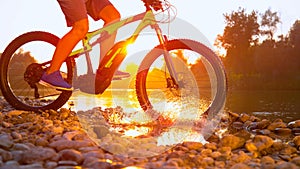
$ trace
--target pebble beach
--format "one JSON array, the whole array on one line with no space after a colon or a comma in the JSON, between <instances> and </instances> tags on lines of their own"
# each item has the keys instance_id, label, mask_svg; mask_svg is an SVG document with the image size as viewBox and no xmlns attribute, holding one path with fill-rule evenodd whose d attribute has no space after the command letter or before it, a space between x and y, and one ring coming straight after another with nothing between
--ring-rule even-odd
<instances>
[{"instance_id":1,"label":"pebble beach","mask_svg":"<svg viewBox=\"0 0 300 169\"><path fill-rule=\"evenodd\" d=\"M289 122L285 122L280 119L271 120L263 119L250 115L231 112L227 112L221 120L217 130L226 129L222 134L213 134L208 138L206 143L187 141L167 147L163 146L156 146L153 140L145 138L138 141L129 139L120 141L117 135L110 134L107 126L103 125L94 126L93 134L97 136L98 140L92 139L88 129L84 125L92 122L84 121L83 115L94 116L112 111L122 111L118 108L111 108L103 110L99 107L86 112L74 112L66 108L62 108L56 111L50 110L39 113L19 110L15 110L2 98L0 101L0 169L76 169L80 168L103 169L119 169L123 168L132 169L144 168L151 169L158 168L175 169L179 168L186 169L220 169L224 168L235 169L295 169L300 168L300 119L295 119Z\"/></svg>"}]
</instances>

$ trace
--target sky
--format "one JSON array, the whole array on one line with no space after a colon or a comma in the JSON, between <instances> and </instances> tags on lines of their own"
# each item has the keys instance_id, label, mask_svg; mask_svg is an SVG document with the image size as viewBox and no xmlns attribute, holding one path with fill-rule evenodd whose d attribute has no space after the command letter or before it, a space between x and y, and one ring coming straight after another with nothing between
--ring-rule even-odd
<instances>
[{"instance_id":1,"label":"sky","mask_svg":"<svg viewBox=\"0 0 300 169\"><path fill-rule=\"evenodd\" d=\"M169 2L175 6L177 10L177 17L192 25L204 35L208 39L209 43L213 44L218 34L222 34L225 26L225 20L223 14L227 13L229 14L233 11L237 11L239 7L245 8L247 13L249 13L253 10L263 13L269 8L274 12L278 12L282 22L278 27L277 34L287 34L290 28L295 21L300 18L300 14L299 10L300 2L299 0L210 0L206 1L200 0L169 0ZM0 21L1 25L0 30L0 52L2 52L11 40L12 40L19 35L28 31L41 30L50 32L60 37L64 35L70 28L67 27L65 21L64 16L56 0L1 0L0 11ZM120 12L123 18L134 15L134 14L145 11L142 2L138 0L110 0ZM102 25L101 21L99 22L95 22L90 18L90 30L94 29Z\"/></svg>"}]
</instances>

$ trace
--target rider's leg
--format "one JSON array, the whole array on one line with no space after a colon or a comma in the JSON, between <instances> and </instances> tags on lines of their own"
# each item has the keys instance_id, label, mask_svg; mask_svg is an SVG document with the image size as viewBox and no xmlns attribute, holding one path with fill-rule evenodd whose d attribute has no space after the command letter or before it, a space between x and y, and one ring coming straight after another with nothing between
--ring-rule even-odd
<instances>
[{"instance_id":1,"label":"rider's leg","mask_svg":"<svg viewBox=\"0 0 300 169\"><path fill-rule=\"evenodd\" d=\"M72 27L72 29L65 35L62 38L58 43L53 56L50 66L47 70L42 76L40 81L42 84L52 86L58 89L68 90L72 90L72 86L63 79L59 70L64 60L68 57L72 50L80 40L84 37L88 30L88 18L86 6L86 0L57 0L61 8L61 9L65 16L68 27Z\"/></svg>"},{"instance_id":2,"label":"rider's leg","mask_svg":"<svg viewBox=\"0 0 300 169\"><path fill-rule=\"evenodd\" d=\"M102 9L99 14L99 18L100 18L104 21L104 25L106 25L120 20L121 17L120 14L116 8L112 5L108 5ZM114 44L116 37L117 32L113 32L108 38L101 42L100 47L100 61L101 61L108 51Z\"/></svg>"},{"instance_id":3,"label":"rider's leg","mask_svg":"<svg viewBox=\"0 0 300 169\"><path fill-rule=\"evenodd\" d=\"M56 50L55 50L51 64L51 65L47 71L48 75L49 74L55 71L59 70L62 64L72 51L76 45L80 40L84 38L89 29L88 20L89 19L85 18L74 23L74 24L71 30L65 35L62 38L57 45Z\"/></svg>"},{"instance_id":4,"label":"rider's leg","mask_svg":"<svg viewBox=\"0 0 300 169\"><path fill-rule=\"evenodd\" d=\"M88 30L88 19L86 18L75 22L74 23L71 30L65 35L62 38L58 43L51 62L50 66L44 74L42 75L40 83L49 86L54 87L58 89L65 90L72 90L72 86L65 81L64 80L61 75L59 70L62 64L69 55L78 42L83 38L84 38Z\"/></svg>"}]
</instances>

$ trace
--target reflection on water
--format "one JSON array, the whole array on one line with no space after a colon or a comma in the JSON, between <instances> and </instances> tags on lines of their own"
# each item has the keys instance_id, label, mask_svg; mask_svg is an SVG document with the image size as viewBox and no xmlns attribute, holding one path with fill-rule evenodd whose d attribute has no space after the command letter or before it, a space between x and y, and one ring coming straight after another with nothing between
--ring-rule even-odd
<instances>
[{"instance_id":1,"label":"reflection on water","mask_svg":"<svg viewBox=\"0 0 300 169\"><path fill-rule=\"evenodd\" d=\"M107 108L120 106L124 109L127 109L128 112L133 112L140 111L141 109L136 99L135 95L134 90L129 90L125 91L121 89L109 89L104 92L104 93L100 95L88 94L78 91L73 92L72 96L69 100L69 105L71 101L73 106L70 108L74 111L83 111L90 110L95 107L100 107L104 109Z\"/></svg>"},{"instance_id":2,"label":"reflection on water","mask_svg":"<svg viewBox=\"0 0 300 169\"><path fill-rule=\"evenodd\" d=\"M238 113L246 113L254 115L263 118L272 119L280 118L286 122L292 121L293 120L300 119L300 90L279 90L259 91L255 91L230 91L227 96L226 107L229 110Z\"/></svg>"},{"instance_id":3,"label":"reflection on water","mask_svg":"<svg viewBox=\"0 0 300 169\"><path fill-rule=\"evenodd\" d=\"M283 91L271 90L273 91L232 91L228 92L226 103L226 109L238 113L245 113L272 120L280 118L286 122L292 121L293 120L300 119L300 91L291 90L287 90ZM74 102L75 107L73 107L74 112L75 111L92 109L94 107L101 107L103 108L120 106L124 108L131 109L130 112L135 111L139 111L140 108L136 100L134 90L130 91L125 95L117 91L108 90L101 95L93 95L85 94L81 92L74 92L70 100L70 101Z\"/></svg>"}]
</instances>

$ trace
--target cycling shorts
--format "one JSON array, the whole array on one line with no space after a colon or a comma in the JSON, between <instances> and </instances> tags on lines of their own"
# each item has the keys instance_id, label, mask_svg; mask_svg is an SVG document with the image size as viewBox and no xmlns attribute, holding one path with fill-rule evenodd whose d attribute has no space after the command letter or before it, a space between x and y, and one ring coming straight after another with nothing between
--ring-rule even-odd
<instances>
[{"instance_id":1,"label":"cycling shorts","mask_svg":"<svg viewBox=\"0 0 300 169\"><path fill-rule=\"evenodd\" d=\"M99 14L102 9L108 5L112 5L110 1L108 0L57 0L65 16L67 24L68 27L73 26L73 24L77 21L87 18L89 14L95 21L96 21L100 19Z\"/></svg>"}]
</instances>

